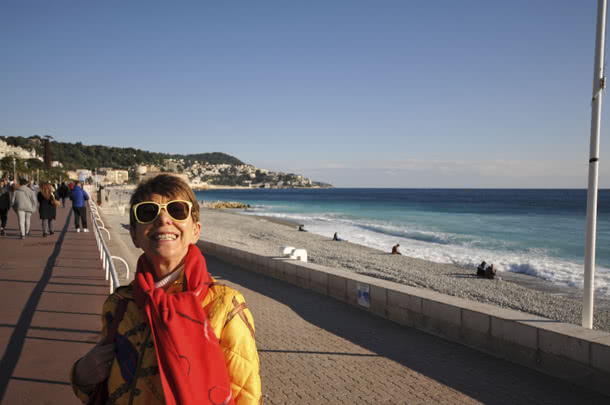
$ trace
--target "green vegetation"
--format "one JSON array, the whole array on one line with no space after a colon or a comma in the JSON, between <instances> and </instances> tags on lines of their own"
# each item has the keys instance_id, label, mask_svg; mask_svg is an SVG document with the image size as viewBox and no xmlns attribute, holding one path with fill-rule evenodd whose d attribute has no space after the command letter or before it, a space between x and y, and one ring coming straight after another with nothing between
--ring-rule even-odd
<instances>
[{"instance_id":1,"label":"green vegetation","mask_svg":"<svg viewBox=\"0 0 610 405\"><path fill-rule=\"evenodd\" d=\"M133 148L110 147L98 145L84 145L80 142L74 143L58 142L50 139L50 161L59 161L64 167L47 170L43 162L37 159L16 159L16 172L32 177L36 174L42 180L51 180L66 179L66 171L82 169L97 170L97 174L105 174L104 168L123 169L128 170L130 182L136 182L136 165L158 166L161 171L167 171L168 167L181 174L188 170L190 175L195 174L201 181L217 185L242 186L251 184L272 187L306 187L312 185L309 180L293 173L269 172L257 169L253 177L250 168L238 167L245 164L235 157L219 152L182 155L151 152ZM29 151L35 149L37 156L44 156L45 139L35 135L31 137L1 137L8 145L20 147ZM0 170L5 174L13 172L13 157L0 158ZM212 165L228 165L209 175L203 175L205 163ZM314 186L329 187L324 183L314 182ZM166 162L173 159L172 163Z\"/></svg>"},{"instance_id":2,"label":"green vegetation","mask_svg":"<svg viewBox=\"0 0 610 405\"><path fill-rule=\"evenodd\" d=\"M101 167L107 167L127 169L136 165L151 165L162 166L165 159L184 159L187 166L197 161L201 163L241 165L241 161L232 156L218 152L183 155L158 153L131 148L110 147L99 145L84 145L80 142L72 143L58 142L51 140L51 160L61 162L65 170L86 169L92 170ZM28 150L35 149L38 155L42 157L44 150L44 141L39 135L26 138L22 137L1 137L7 144L20 147ZM12 170L12 158L10 167Z\"/></svg>"},{"instance_id":3,"label":"green vegetation","mask_svg":"<svg viewBox=\"0 0 610 405\"><path fill-rule=\"evenodd\" d=\"M236 158L230 155L224 153L216 152L206 153L183 155L171 155L171 157L176 159L181 158L185 160L186 167L196 162L206 162L212 164L228 164L236 166L245 164L243 162Z\"/></svg>"},{"instance_id":4,"label":"green vegetation","mask_svg":"<svg viewBox=\"0 0 610 405\"><path fill-rule=\"evenodd\" d=\"M231 186L245 186L246 182L251 180L250 177L238 172L234 166L229 168L220 170L220 175L203 178L206 181L212 184L224 185Z\"/></svg>"}]
</instances>

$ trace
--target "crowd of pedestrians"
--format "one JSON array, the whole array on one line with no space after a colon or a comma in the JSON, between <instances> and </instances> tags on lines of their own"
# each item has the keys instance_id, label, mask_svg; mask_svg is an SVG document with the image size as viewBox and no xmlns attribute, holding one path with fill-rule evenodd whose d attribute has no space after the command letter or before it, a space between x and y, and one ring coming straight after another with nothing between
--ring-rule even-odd
<instances>
[{"instance_id":1,"label":"crowd of pedestrians","mask_svg":"<svg viewBox=\"0 0 610 405\"><path fill-rule=\"evenodd\" d=\"M19 178L16 182L4 178L0 180L0 236L6 236L9 208L13 209L17 216L17 224L20 238L24 239L30 235L31 225L31 218L34 213L38 212L42 225L42 237L54 234L53 226L59 206L65 208L67 199L71 199L75 220L75 227L77 232L83 231L88 232L87 223L86 206L89 198L80 181L73 183L52 184L47 182L38 185L24 178Z\"/></svg>"}]
</instances>

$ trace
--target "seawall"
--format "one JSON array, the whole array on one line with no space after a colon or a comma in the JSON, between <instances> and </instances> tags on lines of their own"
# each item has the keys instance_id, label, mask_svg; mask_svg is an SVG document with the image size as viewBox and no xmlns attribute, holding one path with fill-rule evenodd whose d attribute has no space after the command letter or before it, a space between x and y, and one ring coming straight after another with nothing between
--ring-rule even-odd
<instances>
[{"instance_id":1,"label":"seawall","mask_svg":"<svg viewBox=\"0 0 610 405\"><path fill-rule=\"evenodd\" d=\"M392 282L286 258L264 256L249 251L200 240L198 245L204 253L247 270L262 274L332 297L403 325L419 329L582 386L610 395L610 333L586 329L579 326L555 321L521 312L450 296L423 289L406 286Z\"/></svg>"}]
</instances>

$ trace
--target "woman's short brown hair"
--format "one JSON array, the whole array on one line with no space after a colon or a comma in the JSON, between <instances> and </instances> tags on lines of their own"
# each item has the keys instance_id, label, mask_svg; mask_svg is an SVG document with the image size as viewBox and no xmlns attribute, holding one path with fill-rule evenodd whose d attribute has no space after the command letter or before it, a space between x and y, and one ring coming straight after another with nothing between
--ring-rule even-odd
<instances>
[{"instance_id":1,"label":"woman's short brown hair","mask_svg":"<svg viewBox=\"0 0 610 405\"><path fill-rule=\"evenodd\" d=\"M138 186L131 197L130 202L130 225L132 229L135 228L136 223L132 207L136 204L150 199L154 193L172 199L183 199L189 201L193 204L191 211L191 216L194 223L199 223L199 205L196 197L190 186L181 178L176 176L165 174L161 174L145 181Z\"/></svg>"}]
</instances>

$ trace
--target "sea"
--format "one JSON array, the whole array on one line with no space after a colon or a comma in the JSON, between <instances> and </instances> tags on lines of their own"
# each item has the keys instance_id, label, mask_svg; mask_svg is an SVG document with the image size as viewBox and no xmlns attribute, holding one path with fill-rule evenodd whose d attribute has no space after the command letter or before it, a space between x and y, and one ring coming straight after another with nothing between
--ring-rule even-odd
<instances>
[{"instance_id":1,"label":"sea","mask_svg":"<svg viewBox=\"0 0 610 405\"><path fill-rule=\"evenodd\" d=\"M583 189L407 189L334 188L330 189L230 189L197 191L199 201L239 201L250 205L251 209L238 211L243 214L271 217L303 224L308 231L331 238L336 231L339 237L350 242L389 252L394 244L399 243L401 252L405 255L440 263L449 263L473 268L483 261L494 264L500 272L521 273L564 286L583 288L587 192ZM610 189L598 192L598 202L595 293L610 297Z\"/></svg>"}]
</instances>

